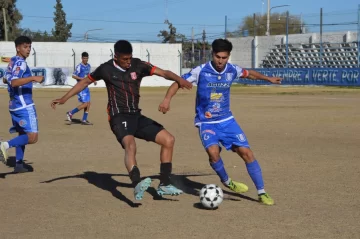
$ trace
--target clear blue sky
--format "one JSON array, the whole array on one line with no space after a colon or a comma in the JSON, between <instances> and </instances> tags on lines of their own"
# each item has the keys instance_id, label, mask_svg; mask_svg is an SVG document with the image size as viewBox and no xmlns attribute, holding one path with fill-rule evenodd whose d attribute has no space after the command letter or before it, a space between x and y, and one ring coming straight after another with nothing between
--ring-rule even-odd
<instances>
[{"instance_id":1,"label":"clear blue sky","mask_svg":"<svg viewBox=\"0 0 360 239\"><path fill-rule=\"evenodd\" d=\"M133 0L129 1L117 0L63 0L62 2L69 22L73 23L72 33L74 41L81 41L87 30L100 28L104 30L89 32L89 38L113 41L120 39L152 41L160 40L157 36L160 30L167 28L163 23L166 17L174 24L178 32L184 34L190 38L191 34L191 28L194 26L195 38L201 38L201 33L204 27L209 37L220 37L225 28L225 14L228 18L228 30L235 30L245 16L255 13L266 13L267 5L267 0L253 0L249 1L237 0L168 0L167 9L165 4L166 0ZM325 26L323 31L356 30L356 25L347 25L348 22L357 22L357 12L359 0L343 0L339 1L333 0L271 0L271 7L287 4L292 6L274 9L271 12L281 12L289 10L291 14L298 15L302 14L304 21L310 24L318 24L320 8L323 8L324 16L324 23L346 23L342 26ZM24 17L20 26L34 30L49 31L54 27L53 19L44 17L53 17L55 0L18 0L17 5ZM310 31L318 31L318 27L311 27ZM92 21L85 20L92 19Z\"/></svg>"}]
</instances>

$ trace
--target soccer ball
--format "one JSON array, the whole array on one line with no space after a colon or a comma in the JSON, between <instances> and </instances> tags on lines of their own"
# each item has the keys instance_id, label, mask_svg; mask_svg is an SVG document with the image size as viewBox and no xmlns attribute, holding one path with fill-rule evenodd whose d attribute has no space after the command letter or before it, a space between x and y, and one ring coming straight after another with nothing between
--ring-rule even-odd
<instances>
[{"instance_id":1,"label":"soccer ball","mask_svg":"<svg viewBox=\"0 0 360 239\"><path fill-rule=\"evenodd\" d=\"M200 201L202 205L206 208L213 209L218 208L218 206L222 203L223 199L223 192L221 188L214 184L208 184L203 187L200 192Z\"/></svg>"}]
</instances>

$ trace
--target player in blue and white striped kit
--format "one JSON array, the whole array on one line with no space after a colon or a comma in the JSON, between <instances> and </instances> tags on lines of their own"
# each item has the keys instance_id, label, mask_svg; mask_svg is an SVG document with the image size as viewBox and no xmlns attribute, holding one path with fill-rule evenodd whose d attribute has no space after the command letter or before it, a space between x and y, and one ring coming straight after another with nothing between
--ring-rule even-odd
<instances>
[{"instance_id":1,"label":"player in blue and white striped kit","mask_svg":"<svg viewBox=\"0 0 360 239\"><path fill-rule=\"evenodd\" d=\"M83 125L93 125L86 119L88 118L88 114L90 107L90 91L88 87L87 87L79 93L78 94L78 100L81 104L77 107L72 110L67 112L66 115L67 115L67 119L70 123L72 122L72 118L74 114L84 109L83 117L81 123ZM84 79L90 74L91 68L90 63L89 65L88 60L89 56L87 52L83 52L82 55L82 62L76 66L75 70L73 74L72 78L76 79L78 82ZM96 85L96 81L94 84Z\"/></svg>"},{"instance_id":2,"label":"player in blue and white striped kit","mask_svg":"<svg viewBox=\"0 0 360 239\"><path fill-rule=\"evenodd\" d=\"M259 202L269 205L274 205L274 200L264 191L264 184L261 169L259 164L250 148L247 138L245 134L236 121L230 109L230 88L234 80L239 77L254 79L263 79L275 84L281 83L281 79L277 77L268 77L253 70L246 70L236 65L228 63L229 57L232 50L232 44L228 40L218 39L212 43L213 59L209 62L200 66L196 67L182 77L190 82L197 85L196 109L195 124L199 131L199 135L203 145L209 157L210 165L218 175L222 183L231 190L240 193L246 192L248 188L245 184L233 181L228 175L224 167L224 164L220 156L221 149L220 143L227 149L237 153L245 162L247 170L257 189L259 198ZM159 111L166 113L169 109L171 100L178 90L178 85L175 83L169 88L164 100L159 107Z\"/></svg>"},{"instance_id":3,"label":"player in blue and white striped kit","mask_svg":"<svg viewBox=\"0 0 360 239\"><path fill-rule=\"evenodd\" d=\"M16 147L16 164L13 172L20 173L29 171L23 166L23 161L26 144L35 144L38 139L38 124L36 111L34 101L33 103L32 94L33 82L41 83L45 77L41 76L33 76L29 67L27 66L26 59L30 55L32 40L25 36L20 36L15 40L15 44L17 55L11 58L11 60L7 68L4 80L8 85L8 91L10 99L9 102L9 109L13 125L10 129L10 133L14 133L16 132L20 135L6 142L0 142L0 161L6 164L8 157L7 150L12 147Z\"/></svg>"}]
</instances>

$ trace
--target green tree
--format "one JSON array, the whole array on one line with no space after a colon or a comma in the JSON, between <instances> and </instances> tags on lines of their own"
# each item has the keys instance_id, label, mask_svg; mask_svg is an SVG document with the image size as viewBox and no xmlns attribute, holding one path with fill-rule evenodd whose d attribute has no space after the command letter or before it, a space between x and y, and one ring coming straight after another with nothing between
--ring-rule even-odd
<instances>
[{"instance_id":1,"label":"green tree","mask_svg":"<svg viewBox=\"0 0 360 239\"><path fill-rule=\"evenodd\" d=\"M21 20L22 20L22 16L18 9L16 7L16 0L0 0L0 38L1 40L5 40L5 33L3 17L3 13L2 8L5 8L6 19L7 23L8 35L8 39L9 41L13 40L17 37L19 33L19 29L18 25Z\"/></svg>"},{"instance_id":2,"label":"green tree","mask_svg":"<svg viewBox=\"0 0 360 239\"><path fill-rule=\"evenodd\" d=\"M186 39L184 35L182 34L178 34L176 29L173 25L172 23L167 20L166 19L165 23L168 24L168 29L170 30L161 30L159 34L157 36L160 38L162 38L162 42L165 43L181 43L186 41Z\"/></svg>"},{"instance_id":3,"label":"green tree","mask_svg":"<svg viewBox=\"0 0 360 239\"><path fill-rule=\"evenodd\" d=\"M255 30L255 35L262 36L266 34L267 26L267 15L256 15L254 20L253 15L248 15L250 16L245 17L240 25L238 31L240 36L246 30L248 30L248 35L250 36L254 35L254 28ZM270 19L270 35L281 35L286 34L286 12L282 13L275 13L271 14ZM302 23L300 17L296 15L289 15L289 34L298 34L304 32L304 23ZM253 27L255 23L255 28Z\"/></svg>"},{"instance_id":4,"label":"green tree","mask_svg":"<svg viewBox=\"0 0 360 239\"><path fill-rule=\"evenodd\" d=\"M38 31L36 32L31 30L27 28L23 29L21 29L20 34L26 36L30 37L33 40L31 41L44 42L48 42L53 41L53 37L46 32L48 31L40 32L42 31Z\"/></svg>"},{"instance_id":5,"label":"green tree","mask_svg":"<svg viewBox=\"0 0 360 239\"><path fill-rule=\"evenodd\" d=\"M54 41L65 42L72 36L71 31L72 25L74 24L70 23L68 25L66 18L66 14L63 9L63 4L62 6L61 0L56 0L55 10L54 15L55 29L52 29L52 33Z\"/></svg>"}]
</instances>

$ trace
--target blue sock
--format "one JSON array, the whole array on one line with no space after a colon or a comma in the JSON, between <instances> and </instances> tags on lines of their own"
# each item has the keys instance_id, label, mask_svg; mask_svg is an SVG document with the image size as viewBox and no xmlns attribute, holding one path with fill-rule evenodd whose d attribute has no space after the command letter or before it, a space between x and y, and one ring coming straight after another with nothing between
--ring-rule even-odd
<instances>
[{"instance_id":1,"label":"blue sock","mask_svg":"<svg viewBox=\"0 0 360 239\"><path fill-rule=\"evenodd\" d=\"M14 138L9 141L8 140L9 148L20 146L23 146L28 144L28 135L26 134L22 134L24 135L19 135L19 136Z\"/></svg>"},{"instance_id":2,"label":"blue sock","mask_svg":"<svg viewBox=\"0 0 360 239\"><path fill-rule=\"evenodd\" d=\"M73 115L77 113L78 112L79 112L78 108L74 108L71 112L70 110L70 114Z\"/></svg>"},{"instance_id":3,"label":"blue sock","mask_svg":"<svg viewBox=\"0 0 360 239\"><path fill-rule=\"evenodd\" d=\"M216 163L210 163L211 166L220 178L221 182L225 182L228 181L229 178L227 173L224 167L224 165L222 160L220 157L220 161L219 159Z\"/></svg>"},{"instance_id":4,"label":"blue sock","mask_svg":"<svg viewBox=\"0 0 360 239\"><path fill-rule=\"evenodd\" d=\"M16 163L18 163L18 164L23 162L24 154L25 150L25 146L17 146L16 149Z\"/></svg>"},{"instance_id":5,"label":"blue sock","mask_svg":"<svg viewBox=\"0 0 360 239\"><path fill-rule=\"evenodd\" d=\"M82 121L86 121L88 116L88 112L84 112L83 116Z\"/></svg>"},{"instance_id":6,"label":"blue sock","mask_svg":"<svg viewBox=\"0 0 360 239\"><path fill-rule=\"evenodd\" d=\"M249 174L257 189L257 190L261 190L264 189L264 185L261 168L257 160L254 161L254 162L246 164L247 170Z\"/></svg>"}]
</instances>

